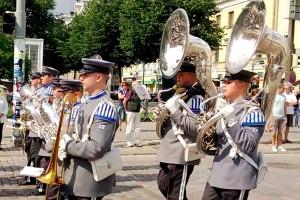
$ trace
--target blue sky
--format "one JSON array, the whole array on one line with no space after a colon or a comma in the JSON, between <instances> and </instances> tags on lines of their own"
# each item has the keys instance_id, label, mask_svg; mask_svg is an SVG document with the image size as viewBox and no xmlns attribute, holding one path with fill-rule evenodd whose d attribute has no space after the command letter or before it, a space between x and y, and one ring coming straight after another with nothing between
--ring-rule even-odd
<instances>
[{"instance_id":1,"label":"blue sky","mask_svg":"<svg viewBox=\"0 0 300 200\"><path fill-rule=\"evenodd\" d=\"M55 12L56 14L65 13L63 14L67 13L70 13L70 11L74 11L74 5L76 1L77 0L55 0L57 5L56 6Z\"/></svg>"}]
</instances>

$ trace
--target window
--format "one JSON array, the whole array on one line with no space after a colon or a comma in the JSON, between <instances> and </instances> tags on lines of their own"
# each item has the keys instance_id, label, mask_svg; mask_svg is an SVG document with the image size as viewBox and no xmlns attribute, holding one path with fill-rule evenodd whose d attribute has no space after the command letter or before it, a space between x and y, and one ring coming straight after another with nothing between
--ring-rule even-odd
<instances>
[{"instance_id":1,"label":"window","mask_svg":"<svg viewBox=\"0 0 300 200\"><path fill-rule=\"evenodd\" d=\"M232 28L234 24L234 12L232 11L233 12L229 12L228 15L228 28Z\"/></svg>"},{"instance_id":2,"label":"window","mask_svg":"<svg viewBox=\"0 0 300 200\"><path fill-rule=\"evenodd\" d=\"M219 25L220 27L221 21L221 15L217 15L216 17L216 21L217 25Z\"/></svg>"}]
</instances>

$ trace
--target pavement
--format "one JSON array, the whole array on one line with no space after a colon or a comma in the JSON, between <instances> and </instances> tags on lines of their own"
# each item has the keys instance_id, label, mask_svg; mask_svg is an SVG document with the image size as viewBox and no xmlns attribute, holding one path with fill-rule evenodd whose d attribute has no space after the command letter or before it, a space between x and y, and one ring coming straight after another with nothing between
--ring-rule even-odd
<instances>
[{"instance_id":1,"label":"pavement","mask_svg":"<svg viewBox=\"0 0 300 200\"><path fill-rule=\"evenodd\" d=\"M155 199L160 200L164 199L158 190L156 180L158 172L158 163L156 160L156 153L158 148L159 140L155 132L155 122L142 122L142 131L141 136L143 147L139 147L123 148L124 144L125 132L118 130L115 140L115 146L120 147L121 149L124 166L123 170L117 173L117 182L112 194L105 197L104 200L133 200L138 199L153 200ZM294 143L282 145L289 151L285 152L272 153L270 141L271 136L269 133L265 133L262 138L258 149L263 152L268 165L268 171L263 183L258 185L256 189L251 191L248 199L253 200L299 200L300 176L300 128L291 127L289 138ZM3 149L0 153L0 200L13 199L21 199L19 200L31 199L35 200L40 199L45 199L45 196L29 196L30 192L34 190L35 186L18 186L18 182L24 181L19 174L27 162L25 155L20 148L14 147L11 138L12 131L5 126L2 144ZM210 172L213 157L208 156L202 160L200 165L196 166L187 186L187 191L188 199L192 200L201 199L207 178Z\"/></svg>"}]
</instances>

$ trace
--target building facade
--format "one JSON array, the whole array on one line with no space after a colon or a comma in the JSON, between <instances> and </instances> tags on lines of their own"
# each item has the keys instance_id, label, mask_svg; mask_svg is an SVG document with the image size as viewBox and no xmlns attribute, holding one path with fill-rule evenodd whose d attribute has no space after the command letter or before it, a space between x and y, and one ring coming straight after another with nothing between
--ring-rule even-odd
<instances>
[{"instance_id":1,"label":"building facade","mask_svg":"<svg viewBox=\"0 0 300 200\"><path fill-rule=\"evenodd\" d=\"M160 70L158 60L157 62L147 63L142 63L135 65L131 65L131 67L126 67L128 68L123 67L122 70L122 81L126 82L131 83L133 78L135 78L142 84L146 86L150 94L154 94L158 92L161 88L162 80L162 75Z\"/></svg>"},{"instance_id":2,"label":"building facade","mask_svg":"<svg viewBox=\"0 0 300 200\"><path fill-rule=\"evenodd\" d=\"M226 49L228 41L234 25L238 17L250 0L216 0L217 6L220 9L220 13L215 16L214 17L217 23L221 27L225 27L225 32L226 34L222 40L222 43L218 50L214 51L213 62L213 68L212 70L213 78L218 78L222 77L225 73L225 61ZM289 19L290 7L289 0L284 1L274 0L265 0L266 10L266 25L271 29L283 36L288 38L289 26ZM292 67L296 73L297 77L300 77L300 58L300 41L298 37L300 34L300 21L295 19L294 36L294 44L295 52L293 52L293 58ZM267 59L266 55L254 55L250 60L248 64L244 69L256 72L261 80L264 76L265 72L264 66L267 64Z\"/></svg>"}]
</instances>

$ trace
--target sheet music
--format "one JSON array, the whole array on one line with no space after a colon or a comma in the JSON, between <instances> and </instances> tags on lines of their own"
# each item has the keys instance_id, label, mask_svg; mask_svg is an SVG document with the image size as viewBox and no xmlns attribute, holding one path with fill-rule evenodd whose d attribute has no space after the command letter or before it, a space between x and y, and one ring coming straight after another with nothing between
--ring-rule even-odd
<instances>
[{"instance_id":1,"label":"sheet music","mask_svg":"<svg viewBox=\"0 0 300 200\"><path fill-rule=\"evenodd\" d=\"M140 99L143 100L147 99L150 100L151 98L149 94L145 85L138 85L133 87L137 94Z\"/></svg>"},{"instance_id":2,"label":"sheet music","mask_svg":"<svg viewBox=\"0 0 300 200\"><path fill-rule=\"evenodd\" d=\"M44 170L43 168L39 168L27 166L25 166L20 173L21 176L23 176L37 177L41 176Z\"/></svg>"}]
</instances>

